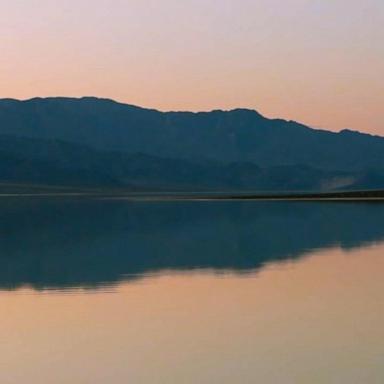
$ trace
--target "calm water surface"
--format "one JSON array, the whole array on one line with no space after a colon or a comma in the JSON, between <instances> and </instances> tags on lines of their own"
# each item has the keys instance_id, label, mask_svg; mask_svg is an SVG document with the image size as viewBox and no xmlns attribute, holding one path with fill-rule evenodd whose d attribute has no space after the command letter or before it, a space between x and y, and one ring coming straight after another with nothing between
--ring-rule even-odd
<instances>
[{"instance_id":1,"label":"calm water surface","mask_svg":"<svg viewBox=\"0 0 384 384\"><path fill-rule=\"evenodd\" d=\"M227 202L153 202L7 199L0 201L0 384L112 383L167 384L192 383L289 383L382 384L384 380L384 205L376 203Z\"/></svg>"}]
</instances>

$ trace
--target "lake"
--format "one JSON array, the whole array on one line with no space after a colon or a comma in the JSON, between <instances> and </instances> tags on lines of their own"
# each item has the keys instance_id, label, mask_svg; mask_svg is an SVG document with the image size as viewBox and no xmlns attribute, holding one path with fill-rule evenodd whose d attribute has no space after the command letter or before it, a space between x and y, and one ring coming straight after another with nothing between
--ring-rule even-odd
<instances>
[{"instance_id":1,"label":"lake","mask_svg":"<svg viewBox=\"0 0 384 384\"><path fill-rule=\"evenodd\" d=\"M327 202L195 201L139 202L119 200L3 198L0 203L0 384L123 383L154 384L271 383L382 384L384 379L384 203Z\"/></svg>"}]
</instances>

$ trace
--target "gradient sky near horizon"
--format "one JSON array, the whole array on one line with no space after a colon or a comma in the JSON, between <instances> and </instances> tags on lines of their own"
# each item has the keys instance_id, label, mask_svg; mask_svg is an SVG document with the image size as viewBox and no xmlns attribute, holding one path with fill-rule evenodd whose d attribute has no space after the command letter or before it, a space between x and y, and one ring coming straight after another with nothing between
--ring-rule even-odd
<instances>
[{"instance_id":1,"label":"gradient sky near horizon","mask_svg":"<svg viewBox=\"0 0 384 384\"><path fill-rule=\"evenodd\" d=\"M347 128L384 135L383 107L384 103L384 0L0 0L0 97L24 99L39 96L77 96L92 95L162 110L205 110L244 107L255 109L266 116L293 119L315 127L337 130Z\"/></svg>"}]
</instances>

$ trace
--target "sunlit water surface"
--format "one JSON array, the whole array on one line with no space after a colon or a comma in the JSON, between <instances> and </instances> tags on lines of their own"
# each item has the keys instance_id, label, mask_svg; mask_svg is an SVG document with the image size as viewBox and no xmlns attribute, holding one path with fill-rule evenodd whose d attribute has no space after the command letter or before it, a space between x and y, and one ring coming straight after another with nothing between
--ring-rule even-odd
<instances>
[{"instance_id":1,"label":"sunlit water surface","mask_svg":"<svg viewBox=\"0 0 384 384\"><path fill-rule=\"evenodd\" d=\"M380 204L357 204L225 202L153 203L57 201L16 203L2 202L0 274L0 384L47 383L112 383L174 384L185 383L336 383L384 383L384 207Z\"/></svg>"}]
</instances>

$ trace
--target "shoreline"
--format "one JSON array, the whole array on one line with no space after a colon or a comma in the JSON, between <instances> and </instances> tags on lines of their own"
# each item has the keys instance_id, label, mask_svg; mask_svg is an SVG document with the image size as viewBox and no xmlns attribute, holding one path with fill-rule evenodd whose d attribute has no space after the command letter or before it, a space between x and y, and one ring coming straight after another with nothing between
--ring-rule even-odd
<instances>
[{"instance_id":1,"label":"shoreline","mask_svg":"<svg viewBox=\"0 0 384 384\"><path fill-rule=\"evenodd\" d=\"M377 202L384 201L384 191L364 191L342 192L308 193L286 193L257 194L257 193L195 192L186 193L180 192L104 192L100 191L46 192L16 192L0 193L0 198L77 198L92 199L115 200L146 201L329 201L331 202L336 201Z\"/></svg>"}]
</instances>

